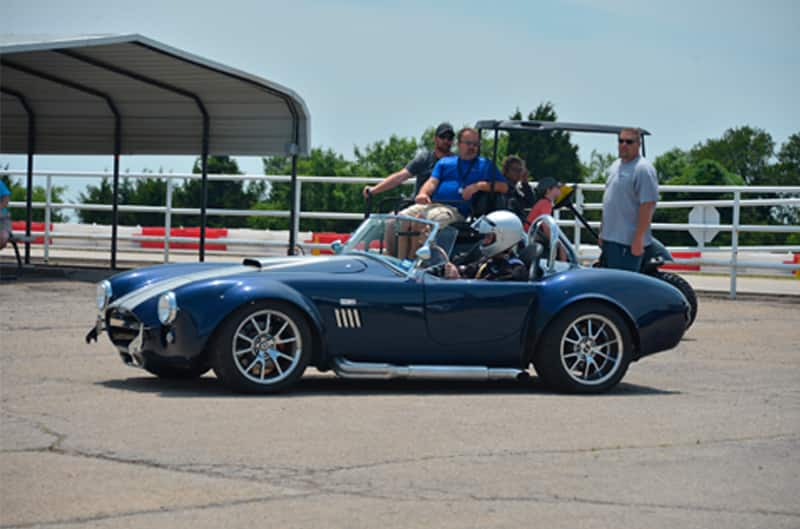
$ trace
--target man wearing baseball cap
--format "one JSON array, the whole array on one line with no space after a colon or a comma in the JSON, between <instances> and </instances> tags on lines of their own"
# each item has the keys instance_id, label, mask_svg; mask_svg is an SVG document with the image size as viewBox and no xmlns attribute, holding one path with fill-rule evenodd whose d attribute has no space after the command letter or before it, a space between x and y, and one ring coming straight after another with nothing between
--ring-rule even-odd
<instances>
[{"instance_id":1,"label":"man wearing baseball cap","mask_svg":"<svg viewBox=\"0 0 800 529\"><path fill-rule=\"evenodd\" d=\"M433 151L425 148L419 150L414 158L402 169L388 176L374 186L365 186L362 192L365 198L370 194L377 194L395 188L412 177L416 178L414 196L416 196L424 183L429 178L434 167L440 159L453 155L452 146L455 133L451 123L443 122L437 126L435 131Z\"/></svg>"}]
</instances>

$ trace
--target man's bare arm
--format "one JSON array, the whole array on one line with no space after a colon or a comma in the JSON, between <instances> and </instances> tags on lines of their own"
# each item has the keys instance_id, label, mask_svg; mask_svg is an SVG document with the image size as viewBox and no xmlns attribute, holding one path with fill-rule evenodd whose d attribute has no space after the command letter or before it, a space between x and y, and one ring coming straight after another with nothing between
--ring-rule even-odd
<instances>
[{"instance_id":1,"label":"man's bare arm","mask_svg":"<svg viewBox=\"0 0 800 529\"><path fill-rule=\"evenodd\" d=\"M399 186L401 184L413 176L407 168L404 168L399 171L393 173L374 186L366 186L363 190L362 194L366 197L368 192L375 194L381 193Z\"/></svg>"},{"instance_id":2,"label":"man's bare arm","mask_svg":"<svg viewBox=\"0 0 800 529\"><path fill-rule=\"evenodd\" d=\"M429 177L427 181L423 185L415 199L415 202L419 204L426 204L431 203L431 198L437 187L439 182L439 180L433 177Z\"/></svg>"},{"instance_id":3,"label":"man's bare arm","mask_svg":"<svg viewBox=\"0 0 800 529\"><path fill-rule=\"evenodd\" d=\"M636 256L642 255L644 246L644 236L651 223L656 204L656 202L645 202L640 204L638 214L636 229L633 240L631 244L631 253Z\"/></svg>"}]
</instances>

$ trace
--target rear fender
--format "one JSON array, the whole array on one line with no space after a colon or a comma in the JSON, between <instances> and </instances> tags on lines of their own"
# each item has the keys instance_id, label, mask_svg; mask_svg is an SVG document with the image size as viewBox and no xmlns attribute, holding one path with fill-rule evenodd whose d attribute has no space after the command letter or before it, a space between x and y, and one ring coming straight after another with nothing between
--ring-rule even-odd
<instances>
[{"instance_id":1,"label":"rear fender","mask_svg":"<svg viewBox=\"0 0 800 529\"><path fill-rule=\"evenodd\" d=\"M640 348L640 342L638 330L633 317L629 311L617 301L610 297L599 293L589 293L587 294L577 295L564 301L553 309L548 308L547 313L538 318L531 317L530 320L533 325L529 326L525 350L528 357L528 363L535 352L542 337L553 320L567 308L578 303L586 301L591 301L604 303L614 309L621 314L628 326L632 336L634 348L633 357L637 359Z\"/></svg>"}]
</instances>

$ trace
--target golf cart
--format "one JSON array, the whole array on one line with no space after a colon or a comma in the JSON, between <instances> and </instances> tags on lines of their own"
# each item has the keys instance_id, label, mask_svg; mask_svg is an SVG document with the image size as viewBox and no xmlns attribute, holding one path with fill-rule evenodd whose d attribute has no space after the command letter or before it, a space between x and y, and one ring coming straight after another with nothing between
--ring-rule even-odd
<instances>
[{"instance_id":1,"label":"golf cart","mask_svg":"<svg viewBox=\"0 0 800 529\"><path fill-rule=\"evenodd\" d=\"M478 121L475 127L481 133L485 130L490 130L494 132L493 162L497 163L498 132L503 131L511 133L549 133L558 131L612 134L617 135L625 127L604 125L546 121L520 120L506 120L502 121L488 120ZM687 329L692 325L696 317L698 304L696 295L690 284L680 276L676 274L659 270L662 265L669 261L674 261L672 256L662 243L654 238L652 243L646 247L639 272L664 281L674 286L685 296L691 307L691 313L687 323ZM569 209L581 223L595 238L599 239L597 232L592 228L584 217L575 207L572 201L577 186L563 185L561 194L554 204L554 209L563 208ZM645 156L645 137L651 133L643 129L639 129L642 136L642 155ZM603 266L599 261L595 266Z\"/></svg>"}]
</instances>

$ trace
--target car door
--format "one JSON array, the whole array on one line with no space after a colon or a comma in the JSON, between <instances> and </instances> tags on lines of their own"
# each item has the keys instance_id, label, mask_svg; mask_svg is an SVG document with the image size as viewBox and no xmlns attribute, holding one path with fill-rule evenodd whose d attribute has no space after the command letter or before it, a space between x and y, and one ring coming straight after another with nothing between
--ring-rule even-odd
<instances>
[{"instance_id":1,"label":"car door","mask_svg":"<svg viewBox=\"0 0 800 529\"><path fill-rule=\"evenodd\" d=\"M467 279L444 279L427 274L424 278L425 308L425 317L428 335L441 351L445 361L461 363L466 359L477 364L486 365L502 364L519 358L522 345L522 333L529 310L536 297L536 283L516 281L494 281Z\"/></svg>"},{"instance_id":2,"label":"car door","mask_svg":"<svg viewBox=\"0 0 800 529\"><path fill-rule=\"evenodd\" d=\"M328 353L333 356L341 356L353 361L399 363L403 364L421 360L428 341L423 308L423 285L419 279L397 276L365 276L346 277L335 283L328 283L324 288L325 296L318 296L315 300L326 326Z\"/></svg>"}]
</instances>

